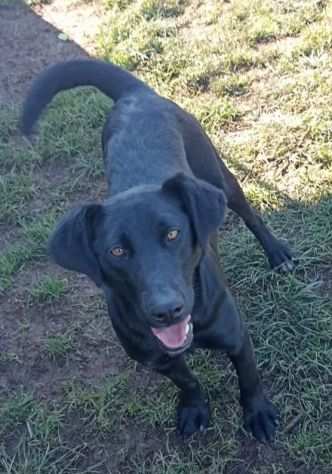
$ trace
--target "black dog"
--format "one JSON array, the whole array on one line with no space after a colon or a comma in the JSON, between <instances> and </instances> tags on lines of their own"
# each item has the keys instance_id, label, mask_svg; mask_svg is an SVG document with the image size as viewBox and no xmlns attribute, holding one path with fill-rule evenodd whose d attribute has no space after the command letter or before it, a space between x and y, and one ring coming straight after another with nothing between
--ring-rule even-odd
<instances>
[{"instance_id":1,"label":"black dog","mask_svg":"<svg viewBox=\"0 0 332 474\"><path fill-rule=\"evenodd\" d=\"M238 374L241 402L244 412L245 424L259 441L270 441L274 435L277 417L276 410L264 395L248 334L218 267L217 234L225 213L226 205L239 214L263 246L272 267L286 266L291 270L292 262L288 248L275 238L247 202L235 178L226 167L196 119L169 100L161 97L131 74L112 64L90 60L79 60L58 64L48 69L37 78L23 106L22 129L26 136L30 134L42 111L58 92L79 86L94 86L113 99L115 103L103 131L103 149L110 196L103 204L88 204L68 213L59 224L50 240L50 253L57 263L68 269L87 274L104 291L114 329L129 356L168 377L179 387L178 428L182 434L191 434L206 427L209 419L208 403L200 384L185 364L184 353L191 346L225 350L230 357Z\"/></svg>"}]
</instances>

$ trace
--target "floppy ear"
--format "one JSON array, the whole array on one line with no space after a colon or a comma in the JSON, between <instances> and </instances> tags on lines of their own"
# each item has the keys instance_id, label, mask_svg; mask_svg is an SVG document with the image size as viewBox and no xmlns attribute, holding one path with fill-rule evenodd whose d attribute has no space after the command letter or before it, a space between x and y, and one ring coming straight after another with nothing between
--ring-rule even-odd
<instances>
[{"instance_id":1,"label":"floppy ear","mask_svg":"<svg viewBox=\"0 0 332 474\"><path fill-rule=\"evenodd\" d=\"M182 206L189 216L196 234L197 240L203 249L205 248L210 234L215 231L222 225L225 213L227 201L224 192L204 181L180 173L166 181L163 185L162 190L168 194L178 199Z\"/></svg>"},{"instance_id":2,"label":"floppy ear","mask_svg":"<svg viewBox=\"0 0 332 474\"><path fill-rule=\"evenodd\" d=\"M49 253L56 263L65 268L71 270L86 274L94 281L97 286L101 286L102 282L102 276L98 261L92 249L92 245L97 217L101 215L102 211L102 206L97 204L90 204L71 211L62 219L51 236L48 245Z\"/></svg>"}]
</instances>

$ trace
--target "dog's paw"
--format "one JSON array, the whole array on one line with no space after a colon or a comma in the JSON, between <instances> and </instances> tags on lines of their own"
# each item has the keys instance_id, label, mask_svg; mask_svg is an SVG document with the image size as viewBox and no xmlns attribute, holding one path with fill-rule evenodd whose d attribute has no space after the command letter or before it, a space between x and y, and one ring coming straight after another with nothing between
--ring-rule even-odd
<instances>
[{"instance_id":1,"label":"dog's paw","mask_svg":"<svg viewBox=\"0 0 332 474\"><path fill-rule=\"evenodd\" d=\"M294 270L296 263L294 259L291 251L287 243L281 240L277 240L273 246L272 250L269 253L268 257L271 268L276 271L283 272L290 272Z\"/></svg>"},{"instance_id":2,"label":"dog's paw","mask_svg":"<svg viewBox=\"0 0 332 474\"><path fill-rule=\"evenodd\" d=\"M187 437L193 434L198 431L204 431L208 427L210 414L208 401L202 399L193 401L181 400L178 406L177 413L177 427L178 431L182 436Z\"/></svg>"},{"instance_id":3,"label":"dog's paw","mask_svg":"<svg viewBox=\"0 0 332 474\"><path fill-rule=\"evenodd\" d=\"M263 443L268 443L274 441L275 433L278 423L279 415L277 410L269 400L268 400L263 395L250 401L244 408L244 426L247 431L251 431L254 437L259 441Z\"/></svg>"}]
</instances>

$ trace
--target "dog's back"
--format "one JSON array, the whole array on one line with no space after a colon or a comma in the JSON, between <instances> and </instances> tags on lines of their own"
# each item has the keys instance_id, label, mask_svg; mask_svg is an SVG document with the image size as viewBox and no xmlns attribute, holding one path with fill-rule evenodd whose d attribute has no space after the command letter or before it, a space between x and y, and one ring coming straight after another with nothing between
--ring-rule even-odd
<instances>
[{"instance_id":1,"label":"dog's back","mask_svg":"<svg viewBox=\"0 0 332 474\"><path fill-rule=\"evenodd\" d=\"M94 86L116 102L105 125L103 133L103 146L105 165L110 191L114 194L138 185L162 184L165 180L182 171L192 174L186 158L182 136L177 123L176 108L175 104L159 96L146 85L131 74L110 63L92 60L80 60L61 63L51 67L41 74L33 84L24 104L21 125L24 135L30 135L43 110L59 92L81 86Z\"/></svg>"},{"instance_id":2,"label":"dog's back","mask_svg":"<svg viewBox=\"0 0 332 474\"><path fill-rule=\"evenodd\" d=\"M185 172L191 176L192 173L187 161L182 135L179 130L175 109L175 105L155 94L153 95L145 92L141 92L119 100L112 111L104 129L103 138L104 156L107 176L110 180L109 184L111 188L112 194L117 193L138 185L160 185L167 179L179 172Z\"/></svg>"}]
</instances>

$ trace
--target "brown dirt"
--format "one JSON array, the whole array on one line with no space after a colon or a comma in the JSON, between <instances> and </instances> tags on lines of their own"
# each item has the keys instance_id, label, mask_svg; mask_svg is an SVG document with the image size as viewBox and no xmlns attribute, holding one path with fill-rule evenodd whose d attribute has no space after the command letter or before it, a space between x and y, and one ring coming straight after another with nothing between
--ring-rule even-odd
<instances>
[{"instance_id":1,"label":"brown dirt","mask_svg":"<svg viewBox=\"0 0 332 474\"><path fill-rule=\"evenodd\" d=\"M105 317L106 310L98 292L84 276L78 280L62 270L47 262L34 263L33 271L29 267L18 274L13 285L1 301L1 311L2 317L0 325L1 339L1 348L4 353L16 353L16 358L1 364L0 389L13 390L19 386L29 390L38 388L39 399L49 399L62 392L62 384L66 381L81 377L87 382L97 381L106 375L116 375L128 362L120 345L114 336L109 319ZM68 290L61 300L61 304L31 302L31 288L46 275L50 275L68 280ZM46 352L46 342L48 337L66 334L69 326L74 346L74 355L70 354L70 362L65 358L52 359ZM76 286L80 291L72 291ZM73 324L73 319L77 319L77 324ZM112 359L108 356L112 350Z\"/></svg>"},{"instance_id":2,"label":"brown dirt","mask_svg":"<svg viewBox=\"0 0 332 474\"><path fill-rule=\"evenodd\" d=\"M60 390L63 382L83 375L87 381L96 380L104 375L117 373L127 362L122 349L113 335L110 321L104 317L99 319L95 306L102 306L98 293L86 278L70 280L71 287L79 286L79 291L66 293L61 305L44 304L34 305L29 304L29 291L46 274L71 279L69 275L45 261L35 262L32 269L29 265L16 276L14 284L8 292L1 297L1 318L0 322L1 350L5 353L16 353L15 359L0 363L0 390L15 390L19 386L29 389L38 387L39 398L47 398ZM41 5L32 9L19 0L0 3L0 48L1 52L0 73L0 104L17 104L21 102L33 78L47 66L59 61L88 56L87 50L92 51L90 40L102 18L97 15L98 9L93 3L83 4L71 2L67 5L61 0L56 0L49 4ZM86 307L94 307L90 315L81 321L81 325L73 336L75 345L75 361L69 364L66 360L54 361L45 356L45 342L48 336L63 334L67 331L68 320L72 321L73 313L86 313ZM63 179L63 170L46 167L36 172L35 179L45 188L60 185ZM6 226L1 228L3 249L15 235L15 229ZM42 212L45 199L45 194L42 201L38 196L32 204L36 213ZM82 192L77 192L71 199L72 203L82 198ZM69 39L63 40L60 35L64 32ZM111 347L113 352L112 358L108 357ZM55 25L61 25L61 29L57 29ZM93 343L98 337L98 345Z\"/></svg>"},{"instance_id":3,"label":"brown dirt","mask_svg":"<svg viewBox=\"0 0 332 474\"><path fill-rule=\"evenodd\" d=\"M34 10L42 15L43 19L58 28L74 42L82 47L90 54L95 53L95 39L99 31L101 25L105 18L105 12L101 6L102 1L96 2L92 1L86 2L77 1L73 0L68 2L61 0L53 0L52 3L44 5L38 9Z\"/></svg>"},{"instance_id":4,"label":"brown dirt","mask_svg":"<svg viewBox=\"0 0 332 474\"><path fill-rule=\"evenodd\" d=\"M50 17L56 25L56 12L62 15L59 1L34 11L20 1L8 1L8 4L0 5L0 48L1 52L0 71L0 103L20 102L33 77L46 67L46 66L62 60L89 56L84 48L84 39L79 37L81 45L71 40L64 41L58 38L61 32L46 20ZM80 25L81 19L76 17L72 11L71 21L76 25ZM45 19L38 15L45 10ZM93 13L91 9L89 19L93 18ZM57 10L53 11L56 6Z\"/></svg>"}]
</instances>

